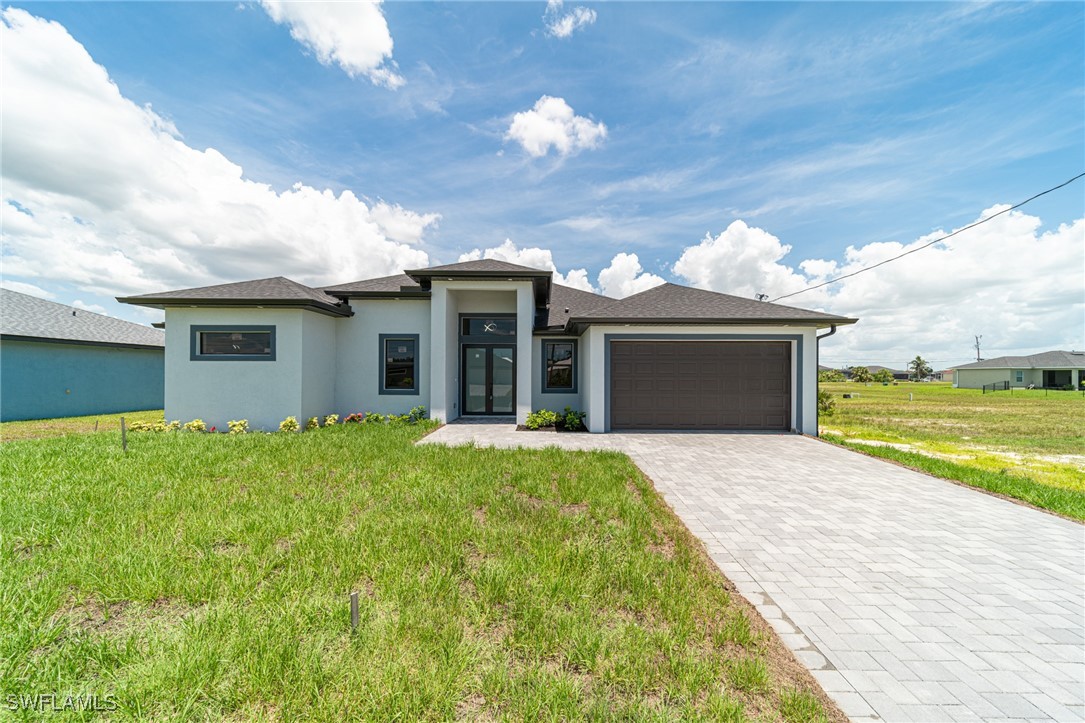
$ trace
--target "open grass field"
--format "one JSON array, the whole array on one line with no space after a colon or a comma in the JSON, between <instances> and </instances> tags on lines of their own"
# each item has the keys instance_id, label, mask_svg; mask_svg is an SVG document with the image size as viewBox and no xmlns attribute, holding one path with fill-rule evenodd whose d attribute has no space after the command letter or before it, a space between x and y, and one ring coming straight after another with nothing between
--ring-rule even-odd
<instances>
[{"instance_id":1,"label":"open grass field","mask_svg":"<svg viewBox=\"0 0 1085 723\"><path fill-rule=\"evenodd\" d=\"M619 454L494 450L412 445L427 427L342 425L303 434L227 436L178 432L132 434L126 456L116 431L0 444L0 702L37 694L96 695L115 706L110 718L167 720L580 720L844 720L757 614L737 595L631 461ZM351 632L348 594L360 592L360 626Z\"/></svg>"},{"instance_id":2,"label":"open grass field","mask_svg":"<svg viewBox=\"0 0 1085 723\"><path fill-rule=\"evenodd\" d=\"M868 385L855 383L821 383L820 388L834 394L836 413L820 419L822 435L951 478L984 487L1078 519L1085 519L1085 397L1079 392L1019 390L982 394L981 390L955 389L944 383L902 383L897 386ZM842 393L859 394L858 398L844 399ZM924 458L938 460L941 464L925 464ZM870 442L879 442L890 447L871 447Z\"/></svg>"}]
</instances>

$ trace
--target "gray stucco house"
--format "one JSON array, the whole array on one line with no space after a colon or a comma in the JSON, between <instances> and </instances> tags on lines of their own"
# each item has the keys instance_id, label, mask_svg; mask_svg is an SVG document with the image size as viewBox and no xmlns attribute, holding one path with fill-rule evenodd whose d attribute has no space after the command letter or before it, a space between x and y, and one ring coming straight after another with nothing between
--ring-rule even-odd
<instances>
[{"instance_id":1,"label":"gray stucco house","mask_svg":"<svg viewBox=\"0 0 1085 723\"><path fill-rule=\"evenodd\" d=\"M75 308L6 289L0 289L0 420L7 421L101 414L162 408L164 397L164 334L162 330Z\"/></svg>"},{"instance_id":2,"label":"gray stucco house","mask_svg":"<svg viewBox=\"0 0 1085 723\"><path fill-rule=\"evenodd\" d=\"M958 388L977 388L996 383L1006 382L1012 387L1061 388L1068 386L1078 389L1085 376L1085 352L1053 350L1026 356L1005 356L957 366L954 370L954 386Z\"/></svg>"},{"instance_id":3,"label":"gray stucco house","mask_svg":"<svg viewBox=\"0 0 1085 723\"><path fill-rule=\"evenodd\" d=\"M463 416L509 416L522 423L532 410L574 408L585 412L592 433L619 429L773 429L817 434L817 330L855 323L854 319L667 284L618 300L552 283L552 273L492 259L405 271L398 275L312 289L283 277L120 298L124 302L166 310L166 416L171 419L199 419L223 429L229 419L247 418L255 428L273 429L285 416L307 417L358 412L401 413L421 404L435 417L449 422Z\"/></svg>"}]
</instances>

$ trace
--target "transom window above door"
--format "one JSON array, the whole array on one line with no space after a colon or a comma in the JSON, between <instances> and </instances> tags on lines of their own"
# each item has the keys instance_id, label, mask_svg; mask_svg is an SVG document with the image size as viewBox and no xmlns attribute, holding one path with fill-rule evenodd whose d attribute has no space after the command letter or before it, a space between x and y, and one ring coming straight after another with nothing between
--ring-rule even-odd
<instances>
[{"instance_id":1,"label":"transom window above door","mask_svg":"<svg viewBox=\"0 0 1085 723\"><path fill-rule=\"evenodd\" d=\"M461 335L465 337L482 337L507 338L516 336L516 317L479 317L466 317L462 319Z\"/></svg>"}]
</instances>

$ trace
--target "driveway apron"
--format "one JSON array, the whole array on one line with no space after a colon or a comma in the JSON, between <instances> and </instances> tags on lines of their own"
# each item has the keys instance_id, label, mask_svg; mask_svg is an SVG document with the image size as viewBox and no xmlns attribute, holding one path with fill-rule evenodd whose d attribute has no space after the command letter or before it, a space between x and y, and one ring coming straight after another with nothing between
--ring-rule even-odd
<instances>
[{"instance_id":1,"label":"driveway apron","mask_svg":"<svg viewBox=\"0 0 1085 723\"><path fill-rule=\"evenodd\" d=\"M453 423L426 437L424 443L618 450L629 454L693 533L704 542L711 557L777 631L841 707L854 720L916 721L1085 720L1085 527L1071 521L802 436L782 434L618 433L603 435L516 432L512 425L461 425Z\"/></svg>"}]
</instances>

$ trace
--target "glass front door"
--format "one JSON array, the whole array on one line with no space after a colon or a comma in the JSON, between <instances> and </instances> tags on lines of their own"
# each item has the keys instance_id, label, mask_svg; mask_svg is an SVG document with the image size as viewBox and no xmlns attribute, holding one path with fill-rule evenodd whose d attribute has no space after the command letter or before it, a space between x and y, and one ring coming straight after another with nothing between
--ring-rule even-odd
<instances>
[{"instance_id":1,"label":"glass front door","mask_svg":"<svg viewBox=\"0 0 1085 723\"><path fill-rule=\"evenodd\" d=\"M463 413L470 415L510 415L515 413L515 348L511 346L464 344L463 352L462 377L463 381L462 404Z\"/></svg>"}]
</instances>

